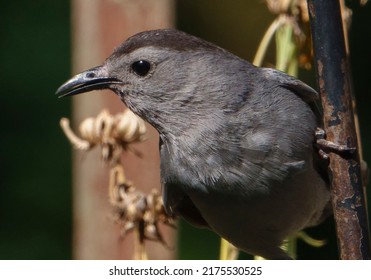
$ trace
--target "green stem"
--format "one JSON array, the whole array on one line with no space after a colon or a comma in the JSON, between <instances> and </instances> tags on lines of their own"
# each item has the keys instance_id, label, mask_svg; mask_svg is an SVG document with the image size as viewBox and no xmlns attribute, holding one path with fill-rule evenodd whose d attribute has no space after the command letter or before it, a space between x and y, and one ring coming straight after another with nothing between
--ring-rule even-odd
<instances>
[{"instance_id":1,"label":"green stem","mask_svg":"<svg viewBox=\"0 0 371 280\"><path fill-rule=\"evenodd\" d=\"M276 33L277 29L283 25L286 21L286 17L280 16L273 21L265 33L260 43L256 54L253 61L253 64L257 66L261 66L268 47L274 34Z\"/></svg>"},{"instance_id":2,"label":"green stem","mask_svg":"<svg viewBox=\"0 0 371 280\"><path fill-rule=\"evenodd\" d=\"M293 39L293 29L290 23L286 22L287 23L277 30L276 35L276 69L283 71L288 72L289 68L291 73L288 74L296 76L298 69L297 71L298 66L296 54L296 47L295 43Z\"/></svg>"},{"instance_id":3,"label":"green stem","mask_svg":"<svg viewBox=\"0 0 371 280\"><path fill-rule=\"evenodd\" d=\"M231 244L227 241L225 239L221 238L220 249L220 254L219 259L222 260L234 260L238 258L238 253L239 253L238 249Z\"/></svg>"}]
</instances>

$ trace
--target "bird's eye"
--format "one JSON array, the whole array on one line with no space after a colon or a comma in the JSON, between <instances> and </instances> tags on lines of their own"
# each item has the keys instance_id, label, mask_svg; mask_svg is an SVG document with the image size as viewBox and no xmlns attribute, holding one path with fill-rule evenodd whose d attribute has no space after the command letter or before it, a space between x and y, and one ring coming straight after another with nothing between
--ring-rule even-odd
<instances>
[{"instance_id":1,"label":"bird's eye","mask_svg":"<svg viewBox=\"0 0 371 280\"><path fill-rule=\"evenodd\" d=\"M151 68L151 64L148 61L144 60L140 60L138 61L134 61L136 62L132 63L131 67L134 72L135 73L140 76L142 76L142 77L147 75Z\"/></svg>"}]
</instances>

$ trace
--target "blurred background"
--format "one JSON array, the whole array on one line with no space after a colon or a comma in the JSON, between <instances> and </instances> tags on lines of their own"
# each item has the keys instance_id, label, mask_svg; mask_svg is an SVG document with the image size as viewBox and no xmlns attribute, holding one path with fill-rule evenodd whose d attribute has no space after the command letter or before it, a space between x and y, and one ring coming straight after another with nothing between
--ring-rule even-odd
<instances>
[{"instance_id":1,"label":"blurred background","mask_svg":"<svg viewBox=\"0 0 371 280\"><path fill-rule=\"evenodd\" d=\"M148 1L113 0L69 1L65 0L11 1L0 0L0 102L1 114L0 163L0 259L70 259L74 258L97 259L130 258L131 252L110 254L113 250L125 251L125 245L119 237L119 231L113 226L113 234L104 238L99 235L100 228L110 229L109 213L90 212L86 214L93 225L87 230L77 222L81 218L72 210L79 202L73 194L73 184L72 167L90 160L90 156L72 155L72 148L59 127L59 118L71 115L85 99L78 101L71 107L72 99L57 99L53 93L62 83L79 70L99 64L125 37L150 26L138 24L134 27L122 20L119 25L108 25L115 22L110 15L119 9L132 9L136 3L145 6ZM274 18L263 1L215 1L179 0L175 1L158 1L167 6L165 16L168 23L161 23L162 18L150 17L143 6L138 10L136 22L153 20L158 25L172 26L211 41L248 60L252 60L264 33ZM353 81L357 101L365 160L371 163L371 146L368 140L371 136L370 108L371 94L370 80L371 50L371 5L360 6L357 1L346 1L353 13L349 36ZM164 229L171 245L177 248L165 255L153 254L153 258L204 259L218 259L219 238L209 231L196 229L181 221L177 231ZM319 227L307 231L313 237L327 240L327 244L321 248L313 248L299 241L298 246L299 259L337 259L337 252L333 221L329 220ZM85 36L89 38L106 39L109 43L100 48L95 60L76 58L77 54L84 55L96 47L95 42L86 42L83 49L75 46ZM315 88L315 78L313 70L300 70L299 77ZM114 111L123 106L112 94L113 100L93 103L95 113L111 102L116 102ZM80 248L79 244L89 247L90 240L102 241L101 247L93 252ZM272 45L265 60L265 65L275 65L274 47ZM99 2L109 2L110 8L88 10L88 6L94 7ZM107 202L104 179L100 186L102 190L99 198L103 203ZM96 18L97 22L86 20L89 15ZM76 116L75 121L92 115ZM82 26L89 27L89 34L82 30ZM96 93L96 101L104 93ZM92 233L97 233L94 238L88 237ZM104 240L109 240L110 244L106 246ZM110 31L114 33L114 37L109 37ZM104 172L106 166L99 164ZM168 250L160 245L160 250ZM241 254L240 258L250 258Z\"/></svg>"}]
</instances>

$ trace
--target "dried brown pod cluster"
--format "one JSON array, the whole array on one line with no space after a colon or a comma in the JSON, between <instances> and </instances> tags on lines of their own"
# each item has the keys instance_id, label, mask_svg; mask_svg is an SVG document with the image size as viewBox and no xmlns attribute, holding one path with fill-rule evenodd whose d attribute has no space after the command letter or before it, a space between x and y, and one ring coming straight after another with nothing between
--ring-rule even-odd
<instances>
[{"instance_id":1,"label":"dried brown pod cluster","mask_svg":"<svg viewBox=\"0 0 371 280\"><path fill-rule=\"evenodd\" d=\"M101 145L102 155L102 159L106 162L110 162L114 163L119 161L122 151L128 148L128 144L130 143L143 141L146 133L146 128L143 120L138 117L129 110L119 113L115 115L111 115L107 110L103 110L96 118L90 117L82 121L79 127L80 137L75 134L70 127L68 118L63 118L60 120L60 124L65 134L75 148L80 150L87 151L91 149L97 145Z\"/></svg>"},{"instance_id":2,"label":"dried brown pod cluster","mask_svg":"<svg viewBox=\"0 0 371 280\"><path fill-rule=\"evenodd\" d=\"M143 243L146 240L157 241L168 247L159 229L159 224L161 223L175 228L174 222L165 212L162 199L158 190L154 189L148 194L145 194L137 190L134 185L126 180L123 169L121 165L117 165L111 169L110 174L109 196L111 205L114 207L115 221L121 225L121 233L124 237L129 231L136 230L138 233L139 243Z\"/></svg>"},{"instance_id":3,"label":"dried brown pod cluster","mask_svg":"<svg viewBox=\"0 0 371 280\"><path fill-rule=\"evenodd\" d=\"M137 244L135 258L146 259L146 254L144 248L144 240L150 240L157 241L168 247L159 230L159 223L174 227L174 223L172 219L166 215L161 197L158 191L154 189L149 194L145 194L137 190L134 185L126 180L123 167L121 161L121 155L124 150L129 150L129 143L138 142L145 140L146 127L144 121L128 110L112 116L107 110L103 110L97 117L90 117L82 121L79 127L80 136L76 135L71 128L69 120L65 118L60 119L60 124L66 136L69 140L74 148L84 151L88 151L94 147L99 145L101 149L101 156L103 161L109 164L110 168L110 173L108 191L110 203L113 207L115 222L120 223L122 236L131 231L136 232Z\"/></svg>"}]
</instances>

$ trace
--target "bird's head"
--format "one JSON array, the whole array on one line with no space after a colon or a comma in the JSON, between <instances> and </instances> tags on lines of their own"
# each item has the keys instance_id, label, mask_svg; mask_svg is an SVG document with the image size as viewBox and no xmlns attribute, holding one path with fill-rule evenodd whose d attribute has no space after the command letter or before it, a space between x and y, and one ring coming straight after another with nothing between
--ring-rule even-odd
<instances>
[{"instance_id":1,"label":"bird's head","mask_svg":"<svg viewBox=\"0 0 371 280\"><path fill-rule=\"evenodd\" d=\"M223 97L220 93L228 90L228 83L236 75L235 66L239 63L245 65L242 60L221 48L215 45L181 31L168 29L141 32L131 37L121 44L106 60L102 65L83 72L70 79L58 89L56 94L61 97L73 95L99 89L112 89L130 109L156 127L161 131L164 122L168 122L171 115L173 126L168 129L179 128L180 123L192 117L192 114L207 115L208 111L226 102L220 102Z\"/></svg>"}]
</instances>

